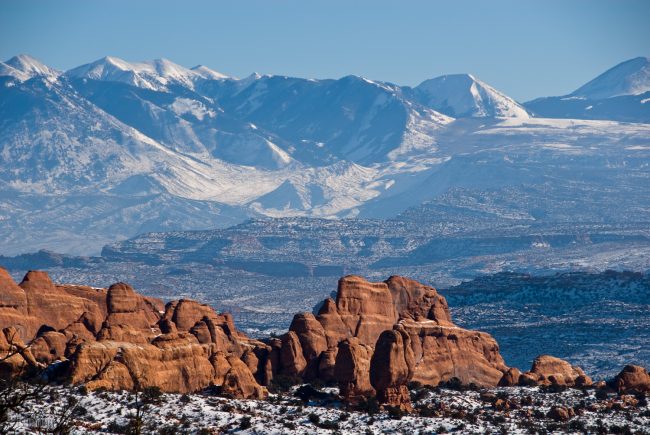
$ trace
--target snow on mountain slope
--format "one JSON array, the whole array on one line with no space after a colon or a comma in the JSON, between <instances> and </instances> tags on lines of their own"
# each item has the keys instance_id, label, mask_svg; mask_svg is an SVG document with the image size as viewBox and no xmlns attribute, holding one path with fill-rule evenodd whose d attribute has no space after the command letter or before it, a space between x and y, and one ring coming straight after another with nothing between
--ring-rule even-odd
<instances>
[{"instance_id":1,"label":"snow on mountain slope","mask_svg":"<svg viewBox=\"0 0 650 435\"><path fill-rule=\"evenodd\" d=\"M48 247L66 251L96 252L108 237L130 237L139 231L172 228L185 229L202 228L240 221L250 216L389 217L453 188L496 189L528 183L579 183L602 193L605 182L613 193L628 195L627 186L646 182L650 125L529 118L515 102L470 76L451 76L426 82L414 90L350 75L337 80L315 80L254 74L242 80L223 78L201 67L191 70L163 60L133 64L109 57L56 76L25 58L0 66L0 134L0 221L16 231L0 231L0 238L12 253ZM431 108L444 102L469 117L454 119ZM25 81L15 75L36 74ZM79 225L67 214L79 214Z\"/></svg>"},{"instance_id":2,"label":"snow on mountain slope","mask_svg":"<svg viewBox=\"0 0 650 435\"><path fill-rule=\"evenodd\" d=\"M543 97L525 103L525 107L537 116L544 117L615 120L626 122L635 122L650 123L650 67L650 58L644 57L638 57L621 63L605 72L568 95L556 97Z\"/></svg>"},{"instance_id":3,"label":"snow on mountain slope","mask_svg":"<svg viewBox=\"0 0 650 435\"><path fill-rule=\"evenodd\" d=\"M589 82L570 94L570 96L579 97L594 100L609 98L624 95L638 95L650 91L650 58L644 57L638 57L621 63L610 69Z\"/></svg>"},{"instance_id":4,"label":"snow on mountain slope","mask_svg":"<svg viewBox=\"0 0 650 435\"><path fill-rule=\"evenodd\" d=\"M425 81L414 89L416 96L421 103L438 111L453 117L514 117L529 118L528 112L522 106L509 97L469 74L446 75Z\"/></svg>"},{"instance_id":5,"label":"snow on mountain slope","mask_svg":"<svg viewBox=\"0 0 650 435\"><path fill-rule=\"evenodd\" d=\"M155 90L167 90L170 85L180 85L192 89L196 80L201 78L205 79L224 78L225 76L201 66L195 71L176 64L166 59L156 59L152 61L138 62L128 62L115 57L108 56L93 62L68 71L64 74L70 78L83 78L96 80L121 82L146 89Z\"/></svg>"},{"instance_id":6,"label":"snow on mountain slope","mask_svg":"<svg viewBox=\"0 0 650 435\"><path fill-rule=\"evenodd\" d=\"M45 65L36 59L28 55L22 54L13 57L5 62L0 62L0 76L11 76L21 81L27 80L35 76L44 76L52 79L60 75L60 72Z\"/></svg>"},{"instance_id":7,"label":"snow on mountain slope","mask_svg":"<svg viewBox=\"0 0 650 435\"><path fill-rule=\"evenodd\" d=\"M206 79L216 80L220 80L229 78L228 76L219 72L213 70L205 66L201 65L196 66L191 68L191 70L198 74L202 77Z\"/></svg>"},{"instance_id":8,"label":"snow on mountain slope","mask_svg":"<svg viewBox=\"0 0 650 435\"><path fill-rule=\"evenodd\" d=\"M410 144L404 144L412 126L417 126L421 136L418 147L431 146L435 141L431 133L452 120L450 118L415 103L404 96L400 87L372 81L356 76L349 76L336 80L311 80L279 76L265 76L253 75L240 81L231 81L216 88L204 89L204 94L214 99L226 113L235 118L245 120L261 129L272 132L291 145L285 149L295 159L309 165L327 165L340 160L346 160L365 165L388 160L391 152L404 146L404 150L416 147L413 137Z\"/></svg>"}]
</instances>

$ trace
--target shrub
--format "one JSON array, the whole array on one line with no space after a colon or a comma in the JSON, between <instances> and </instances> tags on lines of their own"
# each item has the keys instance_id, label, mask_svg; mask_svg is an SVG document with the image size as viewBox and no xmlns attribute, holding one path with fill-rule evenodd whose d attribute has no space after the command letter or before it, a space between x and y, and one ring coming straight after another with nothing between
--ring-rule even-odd
<instances>
[{"instance_id":1,"label":"shrub","mask_svg":"<svg viewBox=\"0 0 650 435\"><path fill-rule=\"evenodd\" d=\"M398 420L402 418L405 414L403 410L402 409L398 407L390 406L391 407L387 407L388 414L391 419L395 419Z\"/></svg>"},{"instance_id":2,"label":"shrub","mask_svg":"<svg viewBox=\"0 0 650 435\"><path fill-rule=\"evenodd\" d=\"M460 379L456 377L451 377L448 381L439 383L439 386L453 390L461 390L463 389L463 385Z\"/></svg>"},{"instance_id":3,"label":"shrub","mask_svg":"<svg viewBox=\"0 0 650 435\"><path fill-rule=\"evenodd\" d=\"M320 428L332 430L338 430L339 428L339 424L334 421L328 420L322 422L316 425Z\"/></svg>"},{"instance_id":4,"label":"shrub","mask_svg":"<svg viewBox=\"0 0 650 435\"><path fill-rule=\"evenodd\" d=\"M180 427L179 425L175 425L169 424L171 425L166 425L159 428L158 431L158 435L175 435L179 433L181 433Z\"/></svg>"},{"instance_id":5,"label":"shrub","mask_svg":"<svg viewBox=\"0 0 650 435\"><path fill-rule=\"evenodd\" d=\"M311 413L308 415L308 419L312 424L317 425L320 423L320 418L317 414L313 413Z\"/></svg>"},{"instance_id":6,"label":"shrub","mask_svg":"<svg viewBox=\"0 0 650 435\"><path fill-rule=\"evenodd\" d=\"M374 397L369 397L358 404L357 408L360 412L364 412L371 416L377 414L380 408L377 399Z\"/></svg>"},{"instance_id":7,"label":"shrub","mask_svg":"<svg viewBox=\"0 0 650 435\"><path fill-rule=\"evenodd\" d=\"M305 384L307 385L303 385L296 390L295 395L296 397L300 398L303 402L307 402L311 400L323 400L327 398L327 394L319 391L310 384Z\"/></svg>"},{"instance_id":8,"label":"shrub","mask_svg":"<svg viewBox=\"0 0 650 435\"><path fill-rule=\"evenodd\" d=\"M251 417L249 416L246 416L242 417L239 424L239 428L242 430L248 429L252 426L251 421Z\"/></svg>"},{"instance_id":9,"label":"shrub","mask_svg":"<svg viewBox=\"0 0 650 435\"><path fill-rule=\"evenodd\" d=\"M268 387L270 392L275 393L287 392L290 388L302 382L300 378L295 376L281 375L276 375Z\"/></svg>"},{"instance_id":10,"label":"shrub","mask_svg":"<svg viewBox=\"0 0 650 435\"><path fill-rule=\"evenodd\" d=\"M413 402L416 402L425 399L427 396L427 390L423 389L417 389L412 391L410 395Z\"/></svg>"},{"instance_id":11,"label":"shrub","mask_svg":"<svg viewBox=\"0 0 650 435\"><path fill-rule=\"evenodd\" d=\"M156 386L150 386L152 387L147 387L143 389L142 394L142 399L143 403L152 404L157 404L161 403L162 399L162 392L160 388Z\"/></svg>"},{"instance_id":12,"label":"shrub","mask_svg":"<svg viewBox=\"0 0 650 435\"><path fill-rule=\"evenodd\" d=\"M608 394L606 390L604 389L598 389L595 395L598 400L606 400L608 396Z\"/></svg>"}]
</instances>

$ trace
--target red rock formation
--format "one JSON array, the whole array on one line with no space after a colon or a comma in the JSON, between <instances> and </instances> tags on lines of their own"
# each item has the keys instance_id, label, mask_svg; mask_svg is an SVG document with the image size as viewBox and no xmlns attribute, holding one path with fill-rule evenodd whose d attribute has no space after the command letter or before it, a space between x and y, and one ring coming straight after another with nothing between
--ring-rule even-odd
<instances>
[{"instance_id":1,"label":"red rock formation","mask_svg":"<svg viewBox=\"0 0 650 435\"><path fill-rule=\"evenodd\" d=\"M315 318L310 314L302 313L295 316L289 331L296 334L298 340L284 340L282 350L286 360L293 359L301 366L299 371L285 360L279 370L291 374L304 373L311 377L316 376L325 381L336 379L345 395L357 395L362 391L371 391L364 379L351 379L352 373L360 373L353 357L359 357L352 351L363 345L369 360L381 334L399 324L401 329L409 338L396 345L410 348L399 351L414 356L412 379L428 385L436 385L453 377L457 377L466 384L473 383L484 386L496 386L507 370L496 342L489 334L462 329L452 323L446 300L433 288L406 278L394 276L384 282L371 283L358 276L346 276L339 281L336 301L326 298ZM395 390L398 385L391 385L390 394L404 394ZM343 347L347 353L340 358L337 354ZM302 367L302 358L305 362L306 372ZM345 364L345 368L336 368L340 364Z\"/></svg>"},{"instance_id":2,"label":"red rock formation","mask_svg":"<svg viewBox=\"0 0 650 435\"><path fill-rule=\"evenodd\" d=\"M497 342L487 333L467 330L454 326L440 326L434 322L424 321L419 322L408 320L402 323L403 327L411 337L411 343L416 361L415 373L413 380L428 385L437 385L452 378L458 378L465 386L473 383L480 386L497 386L507 368L500 354Z\"/></svg>"},{"instance_id":3,"label":"red rock formation","mask_svg":"<svg viewBox=\"0 0 650 435\"><path fill-rule=\"evenodd\" d=\"M279 362L283 373L292 376L302 376L303 373L307 365L299 338L295 332L291 331L283 335L281 339L281 345Z\"/></svg>"},{"instance_id":4,"label":"red rock formation","mask_svg":"<svg viewBox=\"0 0 650 435\"><path fill-rule=\"evenodd\" d=\"M122 283L117 283L110 286L107 293L107 308L108 314L105 321L108 325L128 325L135 329L144 330L150 330L152 325L156 324L160 317L159 310L152 304L147 302L142 296L137 294L128 284Z\"/></svg>"},{"instance_id":5,"label":"red rock formation","mask_svg":"<svg viewBox=\"0 0 650 435\"><path fill-rule=\"evenodd\" d=\"M65 334L54 331L48 331L41 335L32 342L29 349L37 361L45 364L49 364L65 356L68 340Z\"/></svg>"},{"instance_id":6,"label":"red rock formation","mask_svg":"<svg viewBox=\"0 0 650 435\"><path fill-rule=\"evenodd\" d=\"M370 361L372 356L373 350L371 346L361 343L358 338L352 337L341 342L338 346L338 350L335 361L334 376L338 382L341 395L350 402L356 402L363 398L374 394L375 391L370 382Z\"/></svg>"},{"instance_id":7,"label":"red rock formation","mask_svg":"<svg viewBox=\"0 0 650 435\"><path fill-rule=\"evenodd\" d=\"M398 407L404 411L411 412L412 408L409 392L406 385L413 377L415 366L415 358L410 343L411 337L399 326L397 330L385 330L380 336L376 344L370 363L370 382L377 392L377 398L380 403Z\"/></svg>"},{"instance_id":8,"label":"red rock formation","mask_svg":"<svg viewBox=\"0 0 650 435\"><path fill-rule=\"evenodd\" d=\"M327 341L323 327L311 313L301 313L294 316L290 329L291 333L296 335L300 343L301 351L297 359L304 358L305 362L304 372L303 374L307 379L316 378L318 375L320 356L328 349Z\"/></svg>"},{"instance_id":9,"label":"red rock formation","mask_svg":"<svg viewBox=\"0 0 650 435\"><path fill-rule=\"evenodd\" d=\"M108 290L79 286L53 284L45 272L30 271L18 286L6 271L0 269L0 352L0 356L13 355L0 363L0 374L11 376L30 366L41 367L56 360L69 360L68 376L71 383L84 383L90 388L127 389L138 387L156 386L167 392L191 392L213 385L221 386L224 393L237 397L262 398L267 394L265 388L277 374L338 382L342 396L354 402L376 393L380 402L409 411L411 407L406 384L411 380L430 385L457 378L463 383L484 386L527 384L576 386L591 385L591 379L579 368L557 358L546 356L537 357L529 373L505 366L496 342L489 334L460 328L453 324L446 301L435 289L406 278L393 276L384 282L371 283L355 275L340 279L336 300L326 298L317 315L301 313L295 316L288 332L279 339L271 338L264 343L247 337L236 329L231 315L215 313L209 306L190 300L171 301L163 308L161 301L141 296L125 283L114 284ZM650 391L650 378L643 368L628 365L615 380L619 391Z\"/></svg>"},{"instance_id":10,"label":"red rock formation","mask_svg":"<svg viewBox=\"0 0 650 435\"><path fill-rule=\"evenodd\" d=\"M623 393L635 391L640 392L650 392L650 376L645 368L634 365L626 365L620 373L614 378L614 385L618 392Z\"/></svg>"},{"instance_id":11,"label":"red rock formation","mask_svg":"<svg viewBox=\"0 0 650 435\"><path fill-rule=\"evenodd\" d=\"M514 386L518 385L521 376L521 372L518 368L512 367L505 372L502 378L499 382L498 386Z\"/></svg>"},{"instance_id":12,"label":"red rock formation","mask_svg":"<svg viewBox=\"0 0 650 435\"><path fill-rule=\"evenodd\" d=\"M398 276L392 276L385 282L388 287L392 295L396 310L399 318L407 318L415 320L430 320L442 325L452 325L451 318L446 300L433 288L410 279Z\"/></svg>"},{"instance_id":13,"label":"red rock formation","mask_svg":"<svg viewBox=\"0 0 650 435\"><path fill-rule=\"evenodd\" d=\"M0 336L0 357L16 353L0 363L0 372L13 376L25 366L38 366L60 359L69 359L68 379L73 383L85 383L88 388L126 389L155 386L166 392L193 392L214 384L219 385L232 396L246 398L263 398L267 391L257 383L254 376L261 364L254 352L258 350L268 352L269 347L260 342L248 338L236 330L231 316L216 313L209 307L193 301L182 300L169 303L162 317L162 302L139 295L125 283L114 284L106 290L80 286L61 286L53 284L45 272L30 271L18 287L7 272L0 268L0 327L10 326ZM23 340L32 342L26 347ZM246 364L241 358L245 354Z\"/></svg>"},{"instance_id":14,"label":"red rock formation","mask_svg":"<svg viewBox=\"0 0 650 435\"><path fill-rule=\"evenodd\" d=\"M31 351L20 338L19 331L13 327L8 327L0 331L0 379L7 379L12 377L21 375L31 367L39 367L38 363L35 359Z\"/></svg>"},{"instance_id":15,"label":"red rock formation","mask_svg":"<svg viewBox=\"0 0 650 435\"><path fill-rule=\"evenodd\" d=\"M582 369L563 360L549 355L541 355L534 360L530 371L525 373L520 376L520 384L529 385L555 385L571 387L576 386L588 386L593 384L592 380L584 373Z\"/></svg>"}]
</instances>

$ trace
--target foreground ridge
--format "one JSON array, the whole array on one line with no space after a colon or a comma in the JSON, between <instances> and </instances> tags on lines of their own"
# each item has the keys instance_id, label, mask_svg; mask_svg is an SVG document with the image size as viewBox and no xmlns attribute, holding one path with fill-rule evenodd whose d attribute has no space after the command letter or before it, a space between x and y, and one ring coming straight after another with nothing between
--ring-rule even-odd
<instances>
[{"instance_id":1,"label":"foreground ridge","mask_svg":"<svg viewBox=\"0 0 650 435\"><path fill-rule=\"evenodd\" d=\"M580 368L548 355L539 356L528 373L505 365L496 341L489 334L460 328L452 322L446 300L435 289L404 277L394 276L383 282L373 283L355 275L340 278L336 299L327 298L316 313L296 313L288 332L280 337L256 341L237 330L230 315L217 313L207 305L184 299L167 303L140 295L125 283L115 283L106 290L74 285L54 285L46 272L30 271L18 285L4 269L0 270L0 357L0 373L4 378L20 376L28 367L42 369L53 364L58 369L46 371L52 380L85 385L87 389L129 390L155 386L164 392L188 393L214 386L221 393L230 397L262 399L268 395L267 387L280 382L298 383L317 380L338 385L342 397L348 402L359 403L375 395L381 403L408 411L412 410L407 383L436 387L442 383L488 387L523 385L534 386L589 387L593 382ZM610 386L620 392L650 392L650 377L644 368L627 365Z\"/></svg>"}]
</instances>

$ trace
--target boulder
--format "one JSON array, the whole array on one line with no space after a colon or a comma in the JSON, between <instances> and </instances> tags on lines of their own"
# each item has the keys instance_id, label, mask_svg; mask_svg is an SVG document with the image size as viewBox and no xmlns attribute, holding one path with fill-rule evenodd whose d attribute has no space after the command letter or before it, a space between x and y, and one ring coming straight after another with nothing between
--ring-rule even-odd
<instances>
[{"instance_id":1,"label":"boulder","mask_svg":"<svg viewBox=\"0 0 650 435\"><path fill-rule=\"evenodd\" d=\"M574 413L573 408L570 408L559 406L554 406L547 412L547 417L552 419L556 421L567 421L576 414Z\"/></svg>"},{"instance_id":2,"label":"boulder","mask_svg":"<svg viewBox=\"0 0 650 435\"><path fill-rule=\"evenodd\" d=\"M567 362L559 358L548 355L540 355L534 360L530 371L520 376L520 383L526 385L553 385L570 387L579 386L590 386L594 382L584 373L582 369Z\"/></svg>"},{"instance_id":3,"label":"boulder","mask_svg":"<svg viewBox=\"0 0 650 435\"><path fill-rule=\"evenodd\" d=\"M635 391L638 392L650 392L650 376L644 367L633 365L626 365L623 369L614 379L614 385L619 393L623 393Z\"/></svg>"},{"instance_id":4,"label":"boulder","mask_svg":"<svg viewBox=\"0 0 650 435\"><path fill-rule=\"evenodd\" d=\"M513 366L507 370L503 375L497 386L514 386L518 385L521 375L521 371Z\"/></svg>"}]
</instances>

